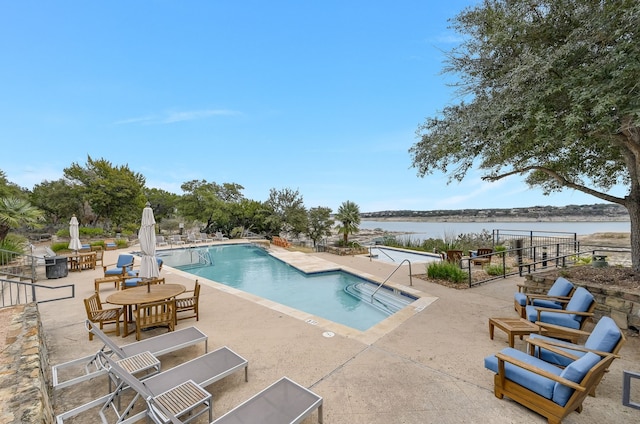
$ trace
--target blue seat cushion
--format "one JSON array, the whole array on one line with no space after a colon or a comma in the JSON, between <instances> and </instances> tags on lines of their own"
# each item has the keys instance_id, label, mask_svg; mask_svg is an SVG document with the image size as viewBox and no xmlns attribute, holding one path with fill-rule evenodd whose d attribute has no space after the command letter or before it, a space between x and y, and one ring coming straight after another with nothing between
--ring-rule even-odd
<instances>
[{"instance_id":1,"label":"blue seat cushion","mask_svg":"<svg viewBox=\"0 0 640 424\"><path fill-rule=\"evenodd\" d=\"M543 311L540 315L540 321L547 323L575 329L580 329L580 322L575 320L574 317L577 315L557 312L551 312ZM526 308L526 315L528 320L535 323L538 319L538 312L533 305L527 305Z\"/></svg>"},{"instance_id":2,"label":"blue seat cushion","mask_svg":"<svg viewBox=\"0 0 640 424\"><path fill-rule=\"evenodd\" d=\"M560 376L576 383L580 383L591 369L601 360L600 356L591 352L587 352L585 355L568 365L562 372ZM552 400L560 406L565 406L570 397L574 394L574 389L568 387L560 383L555 383Z\"/></svg>"},{"instance_id":3,"label":"blue seat cushion","mask_svg":"<svg viewBox=\"0 0 640 424\"><path fill-rule=\"evenodd\" d=\"M114 267L114 268L107 269L104 273L106 275L121 275L122 273L122 268L118 267Z\"/></svg>"},{"instance_id":4,"label":"blue seat cushion","mask_svg":"<svg viewBox=\"0 0 640 424\"><path fill-rule=\"evenodd\" d=\"M525 293L518 292L514 294L514 298L516 302L520 305L524 307L527 303L527 297Z\"/></svg>"},{"instance_id":5,"label":"blue seat cushion","mask_svg":"<svg viewBox=\"0 0 640 424\"><path fill-rule=\"evenodd\" d=\"M548 399L552 399L554 387L556 383L552 380L509 363L505 363L505 377L510 380ZM513 348L505 348L500 352L526 363L537 367L559 376L563 371L562 369L533 356L532 356ZM498 374L498 359L494 354L484 359L484 367Z\"/></svg>"},{"instance_id":6,"label":"blue seat cushion","mask_svg":"<svg viewBox=\"0 0 640 424\"><path fill-rule=\"evenodd\" d=\"M621 332L614 320L609 317L605 316L600 319L587 339L584 346L589 349L607 352L612 352L615 347L618 343L621 337Z\"/></svg>"},{"instance_id":7,"label":"blue seat cushion","mask_svg":"<svg viewBox=\"0 0 640 424\"><path fill-rule=\"evenodd\" d=\"M133 278L129 279L126 279L124 282L124 286L127 287L136 287L138 283L142 281L142 279L140 278Z\"/></svg>"}]
</instances>

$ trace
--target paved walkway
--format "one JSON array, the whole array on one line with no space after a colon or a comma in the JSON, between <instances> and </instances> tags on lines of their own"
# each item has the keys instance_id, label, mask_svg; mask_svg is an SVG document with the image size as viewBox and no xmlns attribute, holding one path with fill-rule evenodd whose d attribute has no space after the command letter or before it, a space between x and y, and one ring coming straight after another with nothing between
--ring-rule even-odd
<instances>
[{"instance_id":1,"label":"paved walkway","mask_svg":"<svg viewBox=\"0 0 640 424\"><path fill-rule=\"evenodd\" d=\"M488 338L488 317L515 316L512 303L515 286L522 278L499 280L468 290L455 290L413 278L412 287L406 272L397 272L390 281L397 286L422 293L423 297L417 304L366 332L359 332L202 279L200 322L192 320L180 321L178 327L194 325L209 336L209 350L226 345L249 360L249 382L245 382L240 372L208 387L214 398L214 416L219 416L281 377L287 376L324 397L324 422L329 424L416 423L544 423L543 418L507 399L499 400L493 394L493 375L483 367L483 358L508 346L506 335L498 330L494 340ZM76 299L39 304L52 365L95 352L101 346L97 340L89 341L83 326L85 315L82 299L93 293L93 279L102 275L102 270L73 273L63 279L42 281L53 286L72 283L76 284ZM597 397L586 399L582 414L571 414L564 423L619 423L640 421L640 411L621 406L622 369L640 370L640 344L637 337L631 337L598 388ZM346 267L382 280L390 274L395 266L361 257L341 257L323 253L306 255L272 247L273 252L301 267ZM65 389L56 399L57 414L105 392L107 383L99 381ZM192 347L161 358L165 369L202 353L202 347ZM193 286L194 277L166 266L161 273L168 282ZM106 252L105 263L114 263L121 250ZM102 298L113 292L113 288L103 284L100 289ZM118 344L134 342L136 337L131 335L125 339L113 337ZM150 336L162 333L164 329L155 329L144 334ZM515 348L524 349L524 342L516 339ZM81 419L67 422L90 422L85 414ZM327 331L334 333L334 337L324 337ZM315 415L304 422L315 422Z\"/></svg>"}]
</instances>

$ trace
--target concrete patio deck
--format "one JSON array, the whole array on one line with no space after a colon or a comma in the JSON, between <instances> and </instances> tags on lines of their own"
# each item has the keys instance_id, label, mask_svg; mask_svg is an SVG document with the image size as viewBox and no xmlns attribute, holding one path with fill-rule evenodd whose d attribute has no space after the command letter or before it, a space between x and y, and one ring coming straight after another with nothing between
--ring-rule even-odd
<instances>
[{"instance_id":1,"label":"concrete patio deck","mask_svg":"<svg viewBox=\"0 0 640 424\"><path fill-rule=\"evenodd\" d=\"M523 281L520 277L494 281L472 289L456 290L414 278L411 288L406 271L394 273L391 283L422 293L422 299L369 331L362 333L201 278L200 319L179 320L178 328L194 325L209 336L209 350L226 345L249 360L249 382L239 372L207 387L213 395L214 416L218 417L285 375L324 398L324 422L328 424L449 423L544 423L545 419L508 399L499 400L493 394L493 374L483 367L483 358L508 346L506 335L498 330L493 341L488 338L489 317L516 316L512 306L515 283ZM99 340L89 341L83 323L86 317L82 300L94 291L94 278L102 276L102 269L69 274L66 278L40 282L52 286L75 283L77 297L67 300L40 304L39 308L52 365L93 353L101 347ZM563 423L619 423L640 421L640 411L621 405L622 370L640 370L640 344L637 337L631 336L598 388L596 397L586 399L582 414L572 413ZM385 280L396 266L362 257L342 257L323 253L311 254L292 253L278 247L270 247L275 254L301 267L343 267ZM59 413L106 393L106 379L62 390L56 398L55 409ZM203 353L202 347L192 347L161 357L164 369ZM161 273L167 281L192 287L195 277L166 266ZM104 263L114 263L118 253L134 251L135 247L125 250L106 251ZM97 422L97 416L86 413L66 422ZM135 335L124 338L111 335L117 344L134 343ZM101 285L102 300L115 290L112 286ZM167 331L155 328L142 335L148 337ZM524 349L525 343L517 338L514 347ZM304 422L318 422L316 413ZM334 332L334 337L324 337L326 331Z\"/></svg>"}]
</instances>

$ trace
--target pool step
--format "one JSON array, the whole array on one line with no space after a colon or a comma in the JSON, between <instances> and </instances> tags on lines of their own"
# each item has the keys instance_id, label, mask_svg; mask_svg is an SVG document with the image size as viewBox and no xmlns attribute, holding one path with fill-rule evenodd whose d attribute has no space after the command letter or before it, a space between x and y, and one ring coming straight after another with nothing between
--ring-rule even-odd
<instances>
[{"instance_id":1,"label":"pool step","mask_svg":"<svg viewBox=\"0 0 640 424\"><path fill-rule=\"evenodd\" d=\"M389 314L392 314L402 309L412 303L415 299L405 295L393 291L393 290L383 286L376 292L378 286L372 283L364 282L359 282L346 286L344 290L346 293L359 299L370 303L375 307ZM374 292L375 292L375 296L371 299Z\"/></svg>"}]
</instances>

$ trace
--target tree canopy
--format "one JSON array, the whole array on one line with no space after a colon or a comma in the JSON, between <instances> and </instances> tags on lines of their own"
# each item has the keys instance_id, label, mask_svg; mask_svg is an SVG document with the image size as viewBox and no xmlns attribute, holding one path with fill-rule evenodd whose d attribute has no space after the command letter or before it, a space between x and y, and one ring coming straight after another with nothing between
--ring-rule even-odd
<instances>
[{"instance_id":1,"label":"tree canopy","mask_svg":"<svg viewBox=\"0 0 640 424\"><path fill-rule=\"evenodd\" d=\"M414 166L422 177L438 170L449 175L450 180L462 180L473 167L484 171L484 179L494 181L516 174L523 175L528 185L541 187L546 194L568 188L585 192L603 200L624 205L630 212L633 267L640 270L640 86L638 78L640 74L640 3L635 0L553 0L539 1L486 0L477 6L466 9L452 20L452 27L464 37L462 43L448 53L444 72L459 76L457 87L461 102L444 107L439 116L427 118L417 131L418 141L410 150ZM608 192L616 184L628 185L629 191L625 197L614 196Z\"/></svg>"}]
</instances>

